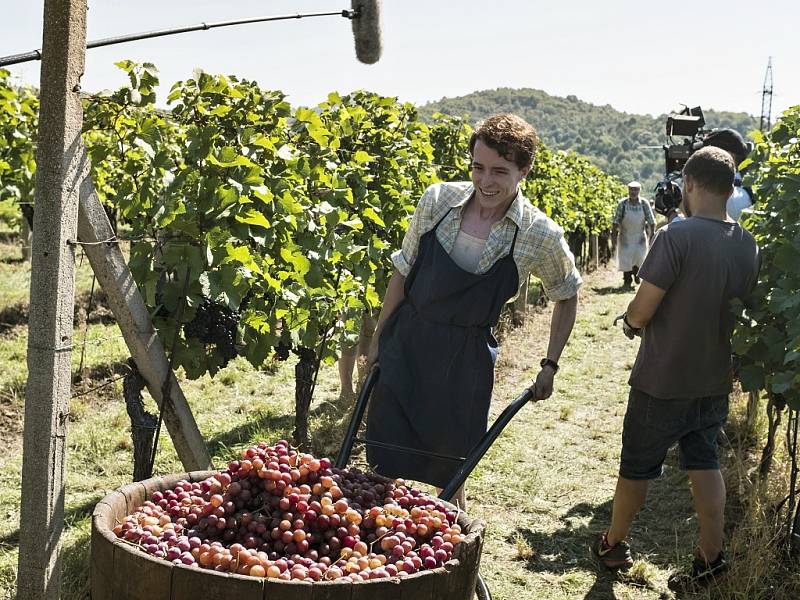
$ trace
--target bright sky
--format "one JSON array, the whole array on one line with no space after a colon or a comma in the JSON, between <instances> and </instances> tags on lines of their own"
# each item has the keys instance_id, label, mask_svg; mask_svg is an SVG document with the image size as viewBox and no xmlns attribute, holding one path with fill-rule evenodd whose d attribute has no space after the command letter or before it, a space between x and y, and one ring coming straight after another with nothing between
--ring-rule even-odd
<instances>
[{"instance_id":1,"label":"bright sky","mask_svg":"<svg viewBox=\"0 0 800 600\"><path fill-rule=\"evenodd\" d=\"M574 94L580 99L634 113L663 114L686 104L760 115L761 91L768 57L773 56L774 80L773 117L789 106L800 104L800 0L696 0L690 3L646 0L383 0L383 58L373 66L356 62L349 22L339 16L259 24L199 32L90 50L82 88L87 91L118 87L125 81L113 63L124 58L155 63L165 84L190 77L194 68L254 79L266 88L283 90L293 104L317 104L332 90L344 92L362 88L417 103L499 87L532 87L559 96ZM138 0L134 1L90 0L88 40L128 33L255 16L348 9L350 0ZM40 49L43 1L0 0L0 56ZM9 68L23 81L37 84L41 63L34 62ZM166 86L161 86L160 103L166 100Z\"/></svg>"}]
</instances>

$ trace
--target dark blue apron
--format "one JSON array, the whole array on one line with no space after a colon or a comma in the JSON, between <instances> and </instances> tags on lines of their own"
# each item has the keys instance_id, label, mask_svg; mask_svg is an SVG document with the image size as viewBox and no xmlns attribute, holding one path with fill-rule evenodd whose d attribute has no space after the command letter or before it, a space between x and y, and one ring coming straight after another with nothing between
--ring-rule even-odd
<instances>
[{"instance_id":1,"label":"dark blue apron","mask_svg":"<svg viewBox=\"0 0 800 600\"><path fill-rule=\"evenodd\" d=\"M464 457L485 433L493 385L497 343L490 330L497 324L502 307L519 289L519 277L513 255L517 234L516 229L509 254L498 260L484 275L473 274L459 267L436 239L436 230L443 219L421 237L417 258L405 282L405 298L388 319L379 340L380 376L372 394L367 423L367 439L455 457ZM452 460L426 457L411 453L367 445L367 460L378 473L392 478L401 477L443 487L451 480L460 463Z\"/></svg>"}]
</instances>

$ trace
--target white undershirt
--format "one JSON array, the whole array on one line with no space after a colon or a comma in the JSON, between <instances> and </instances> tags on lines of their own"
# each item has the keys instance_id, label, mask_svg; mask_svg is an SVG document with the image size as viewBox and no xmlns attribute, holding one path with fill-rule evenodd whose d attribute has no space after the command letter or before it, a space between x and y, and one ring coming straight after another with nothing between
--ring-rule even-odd
<instances>
[{"instance_id":1,"label":"white undershirt","mask_svg":"<svg viewBox=\"0 0 800 600\"><path fill-rule=\"evenodd\" d=\"M486 244L487 240L472 236L466 233L462 230L459 230L452 249L450 256L457 265L464 270L471 273L477 273L478 266Z\"/></svg>"}]
</instances>

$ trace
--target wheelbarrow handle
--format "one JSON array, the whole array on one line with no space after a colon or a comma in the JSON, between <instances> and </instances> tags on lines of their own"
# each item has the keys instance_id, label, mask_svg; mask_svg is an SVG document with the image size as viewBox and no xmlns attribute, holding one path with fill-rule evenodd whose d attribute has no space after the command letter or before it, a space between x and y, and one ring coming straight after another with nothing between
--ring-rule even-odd
<instances>
[{"instance_id":1,"label":"wheelbarrow handle","mask_svg":"<svg viewBox=\"0 0 800 600\"><path fill-rule=\"evenodd\" d=\"M534 399L534 394L528 389L507 406L466 458L451 481L438 497L444 500L449 501L461 486L489 448L520 409L530 401ZM380 371L379 365L375 363L371 369L358 395L353 414L336 460L335 467L341 469L346 468L373 388L377 382ZM475 592L478 600L491 600L492 596L482 577L478 574Z\"/></svg>"},{"instance_id":2,"label":"wheelbarrow handle","mask_svg":"<svg viewBox=\"0 0 800 600\"><path fill-rule=\"evenodd\" d=\"M506 407L479 441L472 449L456 472L453 478L438 497L449 502L485 454L504 429L524 405L534 399L534 395L531 389L527 389ZM378 379L380 372L380 367L376 363L370 371L358 395L353 414L336 460L335 467L341 469L346 468L372 391Z\"/></svg>"},{"instance_id":3,"label":"wheelbarrow handle","mask_svg":"<svg viewBox=\"0 0 800 600\"><path fill-rule=\"evenodd\" d=\"M470 452L456 472L453 478L442 491L438 498L450 501L500 434L521 408L534 399L533 391L528 388L505 408L501 414L496 418L492 425Z\"/></svg>"},{"instance_id":4,"label":"wheelbarrow handle","mask_svg":"<svg viewBox=\"0 0 800 600\"><path fill-rule=\"evenodd\" d=\"M358 430L362 422L364 414L370 398L371 391L378 379L380 368L376 362L370 370L364 383L357 397L353 415L350 421L346 434L335 462L335 468L344 469L349 461L353 446L356 440Z\"/></svg>"}]
</instances>

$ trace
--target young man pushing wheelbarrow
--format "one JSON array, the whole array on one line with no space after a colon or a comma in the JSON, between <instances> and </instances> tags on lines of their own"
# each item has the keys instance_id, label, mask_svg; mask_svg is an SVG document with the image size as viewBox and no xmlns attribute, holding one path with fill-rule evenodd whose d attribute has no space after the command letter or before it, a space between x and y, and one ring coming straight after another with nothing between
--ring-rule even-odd
<instances>
[{"instance_id":1,"label":"young man pushing wheelbarrow","mask_svg":"<svg viewBox=\"0 0 800 600\"><path fill-rule=\"evenodd\" d=\"M472 156L472 182L435 184L426 190L417 207L401 248L392 258L396 269L389 283L369 354L369 362L380 364L380 376L372 393L366 437L379 443L417 449L436 455L420 459L418 454L367 444L367 460L378 473L445 487L461 463L457 459L466 456L486 432L498 345L492 334L504 304L514 297L530 273L541 279L548 297L555 302L547 355L540 360L540 370L531 388L536 400L550 397L560 356L573 328L581 279L563 235L563 230L527 200L518 187L533 165L537 141L534 129L518 116L503 114L488 118L475 130L469 145ZM463 486L453 501L465 507Z\"/></svg>"}]
</instances>

